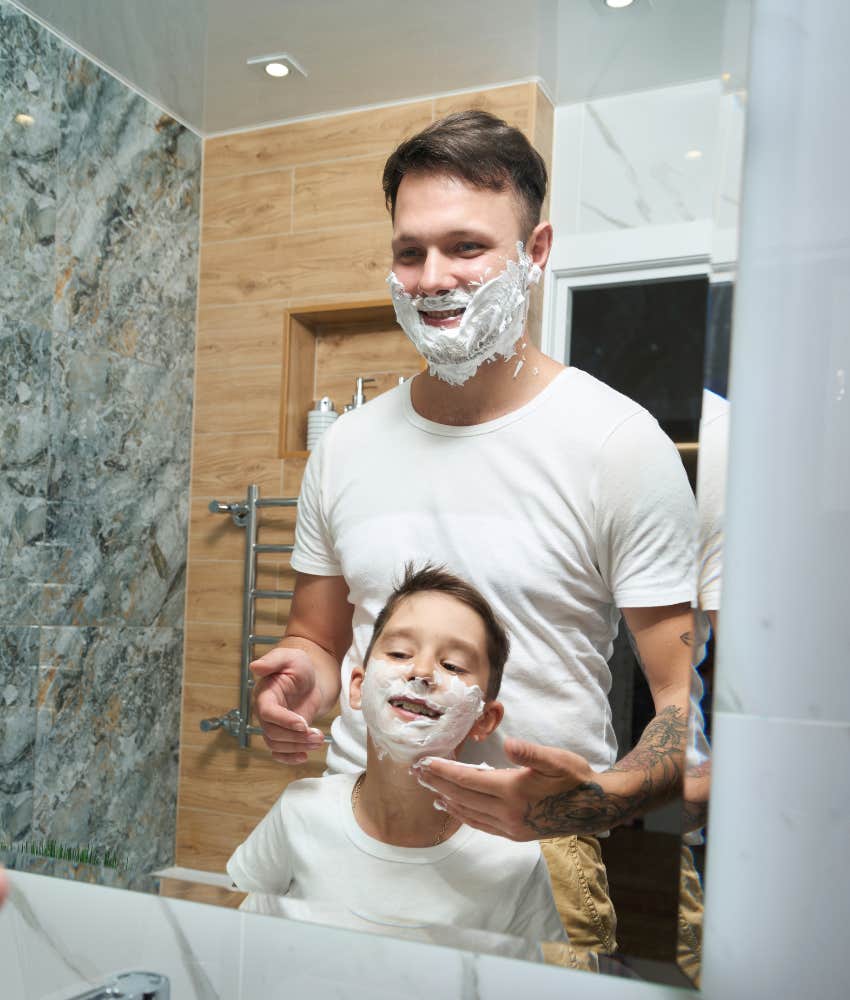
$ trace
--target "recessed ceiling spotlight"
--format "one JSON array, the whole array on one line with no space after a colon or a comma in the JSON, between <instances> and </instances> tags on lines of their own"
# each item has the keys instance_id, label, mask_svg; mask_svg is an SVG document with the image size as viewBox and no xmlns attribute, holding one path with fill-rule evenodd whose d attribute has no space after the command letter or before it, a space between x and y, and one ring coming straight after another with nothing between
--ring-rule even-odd
<instances>
[{"instance_id":1,"label":"recessed ceiling spotlight","mask_svg":"<svg viewBox=\"0 0 850 1000\"><path fill-rule=\"evenodd\" d=\"M23 126L29 126L34 123L34 119L31 115L24 113L17 113L14 118L15 122Z\"/></svg>"},{"instance_id":2,"label":"recessed ceiling spotlight","mask_svg":"<svg viewBox=\"0 0 850 1000\"><path fill-rule=\"evenodd\" d=\"M703 154L702 150L694 148L689 150L685 153L685 158L691 160L697 160L701 158Z\"/></svg>"},{"instance_id":3,"label":"recessed ceiling spotlight","mask_svg":"<svg viewBox=\"0 0 850 1000\"><path fill-rule=\"evenodd\" d=\"M614 9L622 9L632 5L635 0L604 0L607 7Z\"/></svg>"},{"instance_id":4,"label":"recessed ceiling spotlight","mask_svg":"<svg viewBox=\"0 0 850 1000\"><path fill-rule=\"evenodd\" d=\"M286 52L249 58L246 62L248 66L262 66L266 74L275 78L284 78L296 72L306 78L307 74L301 65L291 56Z\"/></svg>"}]
</instances>

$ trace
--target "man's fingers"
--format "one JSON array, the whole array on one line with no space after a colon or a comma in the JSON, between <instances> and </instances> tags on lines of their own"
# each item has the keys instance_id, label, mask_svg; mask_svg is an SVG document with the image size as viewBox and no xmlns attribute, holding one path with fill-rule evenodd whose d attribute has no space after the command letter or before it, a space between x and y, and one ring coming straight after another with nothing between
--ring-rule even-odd
<instances>
[{"instance_id":1,"label":"man's fingers","mask_svg":"<svg viewBox=\"0 0 850 1000\"><path fill-rule=\"evenodd\" d=\"M443 758L433 757L426 757L413 766L413 770L422 783L449 794L458 794L459 789L503 798L507 791L506 779L512 772L504 770L482 770L464 766Z\"/></svg>"},{"instance_id":2,"label":"man's fingers","mask_svg":"<svg viewBox=\"0 0 850 1000\"><path fill-rule=\"evenodd\" d=\"M448 812L453 816L468 825L493 835L514 839L527 839L524 835L524 829L519 837L506 826L501 825L499 818L488 814L478 812L473 809L465 808L461 805L447 802Z\"/></svg>"},{"instance_id":3,"label":"man's fingers","mask_svg":"<svg viewBox=\"0 0 850 1000\"><path fill-rule=\"evenodd\" d=\"M262 731L263 738L269 748L274 752L285 753L305 752L323 747L324 742L323 734L319 732L308 734L294 733L290 730L274 726L265 726Z\"/></svg>"},{"instance_id":4,"label":"man's fingers","mask_svg":"<svg viewBox=\"0 0 850 1000\"><path fill-rule=\"evenodd\" d=\"M468 826L472 827L492 835L497 836L505 837L506 835L503 831L491 825L485 821L476 819L473 815L458 811L451 810L451 814Z\"/></svg>"},{"instance_id":5,"label":"man's fingers","mask_svg":"<svg viewBox=\"0 0 850 1000\"><path fill-rule=\"evenodd\" d=\"M303 752L295 753L282 753L272 752L272 758L277 761L289 765L306 763L309 759L307 754Z\"/></svg>"},{"instance_id":6,"label":"man's fingers","mask_svg":"<svg viewBox=\"0 0 850 1000\"><path fill-rule=\"evenodd\" d=\"M255 677L260 678L279 672L289 665L291 661L291 650L285 649L273 649L262 657L255 660L248 665Z\"/></svg>"},{"instance_id":7,"label":"man's fingers","mask_svg":"<svg viewBox=\"0 0 850 1000\"><path fill-rule=\"evenodd\" d=\"M520 766L530 768L539 774L547 777L560 778L570 775L583 776L587 768L587 761L579 755L568 751L515 739L506 739L504 745L505 753L512 762Z\"/></svg>"},{"instance_id":8,"label":"man's fingers","mask_svg":"<svg viewBox=\"0 0 850 1000\"><path fill-rule=\"evenodd\" d=\"M278 695L274 690L261 691L256 697L255 702L256 715L265 728L269 731L278 729L295 734L305 735L311 730L305 719L298 713L293 711L282 704Z\"/></svg>"},{"instance_id":9,"label":"man's fingers","mask_svg":"<svg viewBox=\"0 0 850 1000\"><path fill-rule=\"evenodd\" d=\"M468 788L462 789L457 786L449 786L444 789L439 788L439 781L434 784L437 791L450 807L455 805L468 810L473 810L480 813L484 816L494 816L503 804L503 800L491 794L482 793ZM430 779L426 779L429 786L432 783Z\"/></svg>"}]
</instances>

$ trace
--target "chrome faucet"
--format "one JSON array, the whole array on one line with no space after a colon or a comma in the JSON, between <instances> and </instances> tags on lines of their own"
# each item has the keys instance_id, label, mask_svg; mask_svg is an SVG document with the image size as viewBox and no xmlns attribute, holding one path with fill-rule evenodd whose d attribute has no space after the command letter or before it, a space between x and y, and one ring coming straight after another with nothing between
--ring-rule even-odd
<instances>
[{"instance_id":1,"label":"chrome faucet","mask_svg":"<svg viewBox=\"0 0 850 1000\"><path fill-rule=\"evenodd\" d=\"M170 1000L170 986L168 978L160 974L142 971L131 971L114 975L108 983L81 994L76 995L68 1000L129 1000Z\"/></svg>"}]
</instances>

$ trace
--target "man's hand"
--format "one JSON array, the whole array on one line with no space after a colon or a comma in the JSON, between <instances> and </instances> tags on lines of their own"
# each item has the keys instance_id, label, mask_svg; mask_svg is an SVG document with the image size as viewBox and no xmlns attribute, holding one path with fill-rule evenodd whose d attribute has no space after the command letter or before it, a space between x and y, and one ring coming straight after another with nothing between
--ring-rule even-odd
<instances>
[{"instance_id":1,"label":"man's hand","mask_svg":"<svg viewBox=\"0 0 850 1000\"><path fill-rule=\"evenodd\" d=\"M323 745L323 733L309 726L321 708L323 699L315 668L309 655L302 649L279 646L249 665L258 681L255 690L255 712L263 730L263 737L275 760L285 763L297 764L306 762L308 751L317 749Z\"/></svg>"},{"instance_id":2,"label":"man's hand","mask_svg":"<svg viewBox=\"0 0 850 1000\"><path fill-rule=\"evenodd\" d=\"M280 645L249 665L258 680L255 691L255 712L265 740L275 760L290 764L301 764L307 761L307 752L322 746L324 737L320 730L310 728L315 717L326 715L336 705L340 691L340 663L352 640L351 624L353 608L347 601L348 589L343 577L319 577L297 572L292 603L285 636Z\"/></svg>"},{"instance_id":3,"label":"man's hand","mask_svg":"<svg viewBox=\"0 0 850 1000\"><path fill-rule=\"evenodd\" d=\"M600 804L605 795L600 784L608 776L596 774L583 757L572 752L511 739L505 742L504 749L510 760L519 766L515 769L479 770L439 758L427 758L414 767L422 784L438 792L441 804L454 816L473 827L517 841L526 841L549 836L600 832L611 825L607 812Z\"/></svg>"},{"instance_id":4,"label":"man's hand","mask_svg":"<svg viewBox=\"0 0 850 1000\"><path fill-rule=\"evenodd\" d=\"M649 724L635 750L605 772L594 772L584 758L571 752L507 739L504 750L519 769L480 771L437 758L427 758L416 767L421 782L438 793L446 810L469 825L516 841L577 834L594 835L621 824L681 794L684 747L687 734L687 710L673 704L661 710Z\"/></svg>"}]
</instances>

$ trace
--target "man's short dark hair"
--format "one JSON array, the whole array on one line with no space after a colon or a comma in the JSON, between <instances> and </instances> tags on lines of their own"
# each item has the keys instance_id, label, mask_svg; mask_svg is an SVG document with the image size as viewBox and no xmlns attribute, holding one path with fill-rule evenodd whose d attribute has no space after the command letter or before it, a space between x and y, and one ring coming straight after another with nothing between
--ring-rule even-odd
<instances>
[{"instance_id":1,"label":"man's short dark hair","mask_svg":"<svg viewBox=\"0 0 850 1000\"><path fill-rule=\"evenodd\" d=\"M500 688L503 672L510 650L510 642L507 632L488 602L478 590L442 567L427 563L418 570L411 562L405 566L403 579L394 589L375 621L371 638L364 657L364 667L368 664L373 648L393 614L405 599L420 593L441 593L453 597L473 610L482 620L486 632L489 675L485 697L488 701L497 697Z\"/></svg>"},{"instance_id":2,"label":"man's short dark hair","mask_svg":"<svg viewBox=\"0 0 850 1000\"><path fill-rule=\"evenodd\" d=\"M383 188L388 209L394 218L398 189L403 178L407 173L426 174L440 174L461 179L474 187L500 191L511 189L520 204L523 235L526 240L539 221L547 185L547 172L544 160L521 131L488 112L476 110L469 110L452 114L430 125L416 135L402 142L386 162L383 175Z\"/></svg>"}]
</instances>

